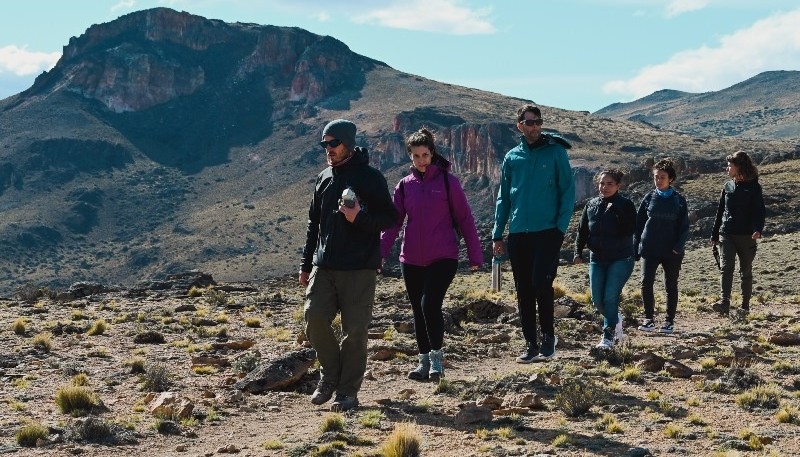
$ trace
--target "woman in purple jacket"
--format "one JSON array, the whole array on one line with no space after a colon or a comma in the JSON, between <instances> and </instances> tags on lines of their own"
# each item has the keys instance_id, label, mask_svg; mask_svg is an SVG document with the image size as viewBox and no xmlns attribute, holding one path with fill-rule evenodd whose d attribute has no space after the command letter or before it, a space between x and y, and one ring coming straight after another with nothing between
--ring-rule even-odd
<instances>
[{"instance_id":1,"label":"woman in purple jacket","mask_svg":"<svg viewBox=\"0 0 800 457\"><path fill-rule=\"evenodd\" d=\"M381 233L381 256L383 260L388 256L400 230L406 222L399 260L407 292L413 310L416 338L419 350L419 366L408 374L409 379L438 381L443 375L443 349L444 325L442 311L444 297L456 273L459 254L459 231L465 239L472 271L476 271L483 262L483 256L473 216L465 194L457 178L449 173L450 163L436 152L433 135L428 129L423 128L407 137L406 146L412 161L411 174L401 179L394 191L393 200L398 213L397 225Z\"/></svg>"}]
</instances>

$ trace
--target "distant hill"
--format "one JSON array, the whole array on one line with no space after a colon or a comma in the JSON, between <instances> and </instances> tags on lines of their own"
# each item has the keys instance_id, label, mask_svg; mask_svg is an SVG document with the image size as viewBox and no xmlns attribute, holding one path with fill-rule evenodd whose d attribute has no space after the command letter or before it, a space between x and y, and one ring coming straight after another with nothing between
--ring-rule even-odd
<instances>
[{"instance_id":1,"label":"distant hill","mask_svg":"<svg viewBox=\"0 0 800 457\"><path fill-rule=\"evenodd\" d=\"M424 125L435 129L441 152L451 159L483 230L490 225L502 157L518 141L514 121L516 108L528 101L439 82L398 71L376 60L353 53L343 42L296 28L221 22L161 7L128 14L108 23L91 26L82 36L71 38L55 68L39 76L28 90L0 101L0 297L28 282L62 289L77 280L126 285L166 274L200 268L222 281L245 281L296 272L303 244L308 202L316 174L325 166L318 143L324 123L336 118L350 118L359 126L358 143L369 147L373 164L385 172L391 187L409 168L402 138ZM647 164L657 157L674 156L682 175L721 171L724 154L743 147L760 160L779 161L797 155L795 143L720 137L700 138L643 124L543 106L545 128L559 132L575 146L570 151L580 201L596 193L591 176L604 165L625 166L633 180L649 185ZM691 201L702 216L709 202ZM746 113L744 101L730 108Z\"/></svg>"},{"instance_id":2,"label":"distant hill","mask_svg":"<svg viewBox=\"0 0 800 457\"><path fill-rule=\"evenodd\" d=\"M800 71L768 71L720 91L698 94L669 90L660 90L650 95L628 103L614 103L592 114L612 119L638 121L667 129L679 131L700 137L727 136L752 139L773 139L800 140Z\"/></svg>"}]
</instances>

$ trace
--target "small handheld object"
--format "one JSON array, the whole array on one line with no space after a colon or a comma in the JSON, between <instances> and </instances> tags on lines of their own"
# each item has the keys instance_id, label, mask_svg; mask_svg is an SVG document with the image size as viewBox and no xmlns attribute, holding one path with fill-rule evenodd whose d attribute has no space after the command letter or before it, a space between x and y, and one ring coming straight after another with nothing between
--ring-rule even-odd
<instances>
[{"instance_id":1,"label":"small handheld object","mask_svg":"<svg viewBox=\"0 0 800 457\"><path fill-rule=\"evenodd\" d=\"M491 288L493 292L498 292L501 290L502 272L501 268L502 260L500 256L494 256L492 262Z\"/></svg>"},{"instance_id":2,"label":"small handheld object","mask_svg":"<svg viewBox=\"0 0 800 457\"><path fill-rule=\"evenodd\" d=\"M720 255L718 247L715 243L713 246L712 244L712 252L716 262L718 269L721 269Z\"/></svg>"},{"instance_id":3,"label":"small handheld object","mask_svg":"<svg viewBox=\"0 0 800 457\"><path fill-rule=\"evenodd\" d=\"M352 189L348 187L343 192L341 196L340 203L343 206L350 208L354 208L356 203L356 193Z\"/></svg>"}]
</instances>

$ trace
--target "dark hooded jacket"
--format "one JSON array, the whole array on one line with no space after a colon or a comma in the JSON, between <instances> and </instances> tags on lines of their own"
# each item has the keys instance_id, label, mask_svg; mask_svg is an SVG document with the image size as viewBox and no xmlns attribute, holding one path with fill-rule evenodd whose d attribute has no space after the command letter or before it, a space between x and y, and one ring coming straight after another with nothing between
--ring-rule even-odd
<instances>
[{"instance_id":1,"label":"dark hooded jacket","mask_svg":"<svg viewBox=\"0 0 800 457\"><path fill-rule=\"evenodd\" d=\"M731 179L725 183L721 193L711 239L718 242L720 233L728 235L751 235L755 232L763 232L765 221L765 208L761 186L757 179L740 182Z\"/></svg>"},{"instance_id":2,"label":"dark hooded jacket","mask_svg":"<svg viewBox=\"0 0 800 457\"><path fill-rule=\"evenodd\" d=\"M385 177L377 170L369 166L369 155L365 148L356 147L352 158L341 166L325 168L317 177L314 194L310 205L305 247L303 252L301 271L310 272L313 266L329 269L340 270L379 269L380 265L380 231L396 224L397 214L389 193ZM348 222L343 214L339 210L339 200L344 190L349 187L355 192L361 206L361 210L352 223Z\"/></svg>"}]
</instances>

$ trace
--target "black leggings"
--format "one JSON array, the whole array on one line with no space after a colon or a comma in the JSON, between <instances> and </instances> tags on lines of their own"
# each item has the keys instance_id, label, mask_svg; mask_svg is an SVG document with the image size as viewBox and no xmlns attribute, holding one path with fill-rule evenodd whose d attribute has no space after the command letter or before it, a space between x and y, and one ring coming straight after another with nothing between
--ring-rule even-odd
<instances>
[{"instance_id":1,"label":"black leggings","mask_svg":"<svg viewBox=\"0 0 800 457\"><path fill-rule=\"evenodd\" d=\"M443 259L425 267L401 263L401 268L408 296L413 309L415 332L420 354L425 354L433 350L440 350L443 345L444 323L442 313L442 309L444 297L455 275L458 263L456 259Z\"/></svg>"}]
</instances>

